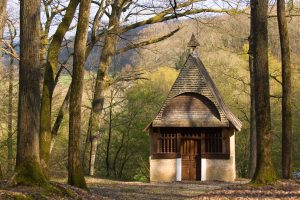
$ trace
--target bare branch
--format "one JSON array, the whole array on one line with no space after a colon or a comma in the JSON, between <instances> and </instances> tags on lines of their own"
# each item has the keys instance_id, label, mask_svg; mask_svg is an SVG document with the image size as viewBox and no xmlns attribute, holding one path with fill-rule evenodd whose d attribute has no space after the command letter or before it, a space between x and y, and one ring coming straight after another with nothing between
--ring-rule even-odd
<instances>
[{"instance_id":1,"label":"bare branch","mask_svg":"<svg viewBox=\"0 0 300 200\"><path fill-rule=\"evenodd\" d=\"M166 39L172 36L180 30L180 28L178 28L168 34L161 37L160 37L153 39L152 39L138 43L134 44L131 44L127 46L116 51L116 54L120 54L133 49L142 47L148 45L152 44L157 43Z\"/></svg>"}]
</instances>

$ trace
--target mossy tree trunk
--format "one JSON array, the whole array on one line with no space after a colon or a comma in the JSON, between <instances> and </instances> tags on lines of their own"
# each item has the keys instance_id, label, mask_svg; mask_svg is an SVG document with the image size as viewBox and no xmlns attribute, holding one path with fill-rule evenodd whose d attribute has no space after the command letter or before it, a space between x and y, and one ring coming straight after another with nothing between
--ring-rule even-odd
<instances>
[{"instance_id":1,"label":"mossy tree trunk","mask_svg":"<svg viewBox=\"0 0 300 200\"><path fill-rule=\"evenodd\" d=\"M44 185L48 182L47 181L40 167L39 148L40 113L40 35L40 0L34 0L30 1L24 0L20 0L20 61L19 84L18 122L17 149L16 170L13 179L14 183L21 184Z\"/></svg>"},{"instance_id":2,"label":"mossy tree trunk","mask_svg":"<svg viewBox=\"0 0 300 200\"><path fill-rule=\"evenodd\" d=\"M249 49L248 53L249 57L249 62L250 82L250 102L251 100L250 107L250 135L249 139L250 149L248 169L248 177L251 178L253 177L256 167L257 151L256 142L257 144L256 137L256 129L255 108L255 81L253 57L253 28L255 24L254 23L252 17L253 13L251 10L250 28L249 45ZM252 11L253 7L254 6L250 6Z\"/></svg>"},{"instance_id":3,"label":"mossy tree trunk","mask_svg":"<svg viewBox=\"0 0 300 200\"><path fill-rule=\"evenodd\" d=\"M104 41L104 46L101 52L100 59L99 68L98 68L96 81L94 93L90 118L91 121L88 132L88 133L92 134L90 136L89 144L91 145L91 150L89 154L89 174L93 176L95 164L94 166L95 157L94 153L97 148L97 141L95 141L95 138L98 138L97 135L100 134L101 122L101 118L104 102L104 93L107 86L107 77L108 71L112 61L113 56L116 52L116 48L119 32L118 33L119 28L119 24L120 18L122 11L122 0L116 0L112 5L112 11L109 20L108 32L105 37Z\"/></svg>"},{"instance_id":4,"label":"mossy tree trunk","mask_svg":"<svg viewBox=\"0 0 300 200\"><path fill-rule=\"evenodd\" d=\"M276 182L276 176L274 167L272 161L272 137L271 126L270 103L269 75L268 62L268 0L253 0L252 4L253 8L252 10L253 14L252 20L255 25L253 28L253 43L254 63L255 85L255 105L256 121L257 143L257 164L255 173L251 181L256 184L270 184Z\"/></svg>"},{"instance_id":5,"label":"mossy tree trunk","mask_svg":"<svg viewBox=\"0 0 300 200\"><path fill-rule=\"evenodd\" d=\"M90 8L91 0L81 0L77 28L75 40L74 53L73 72L71 85L70 100L69 113L70 117L69 124L69 145L68 168L68 182L69 184L77 187L86 189L87 188L84 177L80 157L80 147L81 125L81 109L83 88L84 68L87 38L88 33L89 21Z\"/></svg>"},{"instance_id":6,"label":"mossy tree trunk","mask_svg":"<svg viewBox=\"0 0 300 200\"><path fill-rule=\"evenodd\" d=\"M286 15L285 8L285 0L277 0L277 14L279 31L280 39L281 51L282 73L282 177L286 179L292 178L292 92L291 73L291 69L290 50L288 28L287 23L285 15Z\"/></svg>"},{"instance_id":7,"label":"mossy tree trunk","mask_svg":"<svg viewBox=\"0 0 300 200\"><path fill-rule=\"evenodd\" d=\"M56 84L55 81L55 76L58 64L58 60L61 44L67 31L68 31L80 0L71 0L66 10L66 12L53 37L49 46L47 60L45 64L45 70L43 87L42 94L41 104L41 108L40 137L40 157L43 170L48 177L48 167L50 156L51 143L52 139L51 126L52 100L53 92Z\"/></svg>"}]
</instances>

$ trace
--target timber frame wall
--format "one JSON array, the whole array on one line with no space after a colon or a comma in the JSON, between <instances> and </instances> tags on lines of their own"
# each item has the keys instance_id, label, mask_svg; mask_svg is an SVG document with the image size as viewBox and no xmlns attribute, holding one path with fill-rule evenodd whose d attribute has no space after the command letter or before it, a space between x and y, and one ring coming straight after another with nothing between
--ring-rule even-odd
<instances>
[{"instance_id":1,"label":"timber frame wall","mask_svg":"<svg viewBox=\"0 0 300 200\"><path fill-rule=\"evenodd\" d=\"M183 140L192 140L199 141L201 145L199 146L201 147L197 152L197 145L193 145L194 150L196 154L201 156L201 158L212 159L229 159L230 155L230 145L229 138L230 136L225 134L222 130L222 128L171 128L159 127L155 127L150 129L151 145L151 159L170 159L181 158L181 152L184 147ZM194 144L199 144L198 142Z\"/></svg>"}]
</instances>

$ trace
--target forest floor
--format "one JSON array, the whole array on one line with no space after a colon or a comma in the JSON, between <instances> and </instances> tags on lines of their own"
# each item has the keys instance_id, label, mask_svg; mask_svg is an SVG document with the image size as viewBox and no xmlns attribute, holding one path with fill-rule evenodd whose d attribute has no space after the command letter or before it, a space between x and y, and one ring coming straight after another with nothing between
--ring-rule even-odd
<instances>
[{"instance_id":1,"label":"forest floor","mask_svg":"<svg viewBox=\"0 0 300 200\"><path fill-rule=\"evenodd\" d=\"M158 199L166 200L168 199L172 200L183 199L188 199L197 197L205 194L210 191L212 191L226 187L232 186L237 184L241 184L241 182L230 183L220 182L185 182L163 183L153 183L131 182L124 182L108 180L100 179L87 179L88 184L93 194L94 193L107 198L125 200L134 199L138 200L143 199L151 200Z\"/></svg>"},{"instance_id":2,"label":"forest floor","mask_svg":"<svg viewBox=\"0 0 300 200\"><path fill-rule=\"evenodd\" d=\"M149 200L159 199L166 200L193 199L191 200L202 199L212 200L243 199L300 199L300 180L283 181L279 181L276 185L259 187L247 184L249 180L242 180L231 183L219 182L187 182L165 183L154 183L128 182L93 178L87 177L86 179L90 192L87 192L64 184L65 180L56 180L52 183L60 188L65 194L65 196L56 194L50 191L46 192L39 188L34 188L22 186L14 187L7 187L5 181L0 182L0 200L21 199L42 199L50 200L48 199L63 199L67 200L72 199L92 200L105 199L109 200L112 199L123 200L127 199L134 200Z\"/></svg>"}]
</instances>

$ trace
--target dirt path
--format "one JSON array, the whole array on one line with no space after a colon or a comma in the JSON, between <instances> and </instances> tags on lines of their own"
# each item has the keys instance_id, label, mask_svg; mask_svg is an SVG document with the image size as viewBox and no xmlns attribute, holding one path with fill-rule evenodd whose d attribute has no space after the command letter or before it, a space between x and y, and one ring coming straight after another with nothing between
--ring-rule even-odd
<instances>
[{"instance_id":1,"label":"dirt path","mask_svg":"<svg viewBox=\"0 0 300 200\"><path fill-rule=\"evenodd\" d=\"M176 200L180 199L207 200L236 200L249 199L253 200L262 199L270 199L283 200L300 199L300 180L282 180L273 185L264 186L260 187L247 184L249 180L238 181L233 183L215 182L187 182L165 183L151 183L129 182L124 182L89 178L87 180L92 192L95 194L108 199L118 199L122 200L126 199L135 200L149 200L160 199L167 200L165 199Z\"/></svg>"},{"instance_id":2,"label":"dirt path","mask_svg":"<svg viewBox=\"0 0 300 200\"><path fill-rule=\"evenodd\" d=\"M173 200L182 199L196 198L210 191L221 189L227 187L237 185L242 183L240 182L231 183L217 182L196 182L156 183L127 182L114 181L101 179L96 179L88 178L87 181L92 193L96 194L108 199L118 199L123 200L127 199L134 200L144 200L165 199L169 199Z\"/></svg>"},{"instance_id":3,"label":"dirt path","mask_svg":"<svg viewBox=\"0 0 300 200\"><path fill-rule=\"evenodd\" d=\"M130 182L126 182L109 180L92 178L87 177L86 179L90 192L85 191L65 184L66 180L62 179L53 181L52 184L60 188L61 195L53 191L45 191L40 188L36 187L16 186L18 187L9 187L5 181L0 182L0 200L24 199L37 200L45 199L46 200L98 200L102 199L131 200L170 200L188 199L197 200L222 200L235 199L233 200L249 199L253 200L260 199L285 199L289 200L294 199L300 199L300 180L280 181L275 185L272 185L260 187L247 184L247 180L232 183L218 182L186 182L164 183L152 183Z\"/></svg>"}]
</instances>

